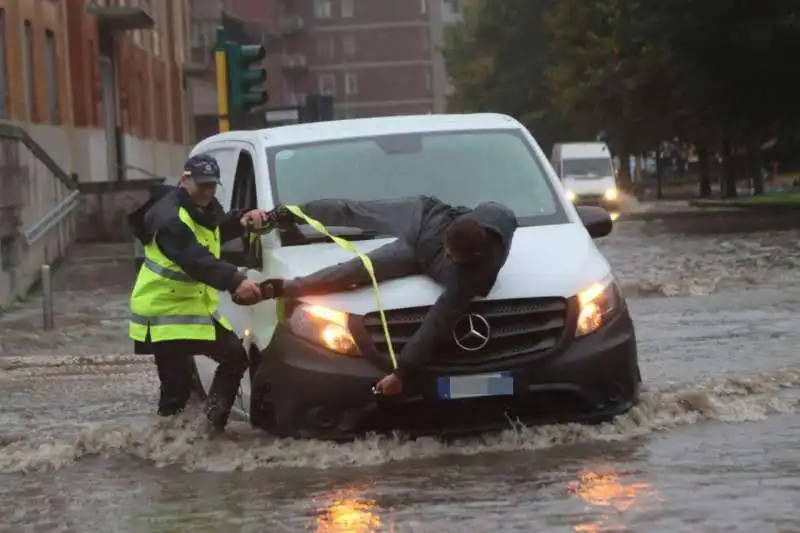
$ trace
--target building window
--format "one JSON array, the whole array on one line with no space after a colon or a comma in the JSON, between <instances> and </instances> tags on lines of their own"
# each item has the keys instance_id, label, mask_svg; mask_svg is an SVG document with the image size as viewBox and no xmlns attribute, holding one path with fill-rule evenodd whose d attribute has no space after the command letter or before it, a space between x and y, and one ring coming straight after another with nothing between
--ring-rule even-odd
<instances>
[{"instance_id":1,"label":"building window","mask_svg":"<svg viewBox=\"0 0 800 533\"><path fill-rule=\"evenodd\" d=\"M176 44L175 51L175 59L179 64L183 64L186 56L185 47L185 35L182 20L182 7L180 2L172 2L169 4L173 11L172 18L174 22L173 30L175 33L175 40Z\"/></svg>"},{"instance_id":2,"label":"building window","mask_svg":"<svg viewBox=\"0 0 800 533\"><path fill-rule=\"evenodd\" d=\"M46 86L48 98L49 111L51 123L55 125L60 123L59 117L58 92L58 80L57 59L55 35L52 30L46 30L45 34L46 38Z\"/></svg>"},{"instance_id":3,"label":"building window","mask_svg":"<svg viewBox=\"0 0 800 533\"><path fill-rule=\"evenodd\" d=\"M341 0L341 14L342 18L350 18L354 16L354 0Z\"/></svg>"},{"instance_id":4,"label":"building window","mask_svg":"<svg viewBox=\"0 0 800 533\"><path fill-rule=\"evenodd\" d=\"M357 74L347 73L345 76L345 95L358 95L358 79Z\"/></svg>"},{"instance_id":5,"label":"building window","mask_svg":"<svg viewBox=\"0 0 800 533\"><path fill-rule=\"evenodd\" d=\"M314 16L319 19L332 18L332 0L314 0Z\"/></svg>"},{"instance_id":6,"label":"building window","mask_svg":"<svg viewBox=\"0 0 800 533\"><path fill-rule=\"evenodd\" d=\"M149 110L146 104L149 100L147 92L147 86L145 85L143 76L140 72L137 77L137 82L138 88L137 92L139 121L140 129L140 135L142 139L147 139L150 133L149 126Z\"/></svg>"},{"instance_id":7,"label":"building window","mask_svg":"<svg viewBox=\"0 0 800 533\"><path fill-rule=\"evenodd\" d=\"M356 51L356 45L355 36L352 34L346 34L342 36L342 51L344 55L351 56L355 55Z\"/></svg>"},{"instance_id":8,"label":"building window","mask_svg":"<svg viewBox=\"0 0 800 533\"><path fill-rule=\"evenodd\" d=\"M156 122L154 130L154 140L161 141L166 140L167 134L167 122L164 111L166 102L164 101L165 97L161 83L157 82L156 81L154 90L155 92L155 96L154 100L156 115Z\"/></svg>"},{"instance_id":9,"label":"building window","mask_svg":"<svg viewBox=\"0 0 800 533\"><path fill-rule=\"evenodd\" d=\"M320 93L323 94L335 95L336 91L336 82L334 74L320 74L318 80L318 88Z\"/></svg>"},{"instance_id":10,"label":"building window","mask_svg":"<svg viewBox=\"0 0 800 533\"><path fill-rule=\"evenodd\" d=\"M432 75L430 70L426 68L425 75L425 90L429 92L432 88Z\"/></svg>"},{"instance_id":11,"label":"building window","mask_svg":"<svg viewBox=\"0 0 800 533\"><path fill-rule=\"evenodd\" d=\"M428 13L427 12L427 0L420 0L420 9L422 14Z\"/></svg>"},{"instance_id":12,"label":"building window","mask_svg":"<svg viewBox=\"0 0 800 533\"><path fill-rule=\"evenodd\" d=\"M8 95L7 72L6 53L5 10L0 8L0 117L6 117L8 114Z\"/></svg>"},{"instance_id":13,"label":"building window","mask_svg":"<svg viewBox=\"0 0 800 533\"><path fill-rule=\"evenodd\" d=\"M320 58L330 58L334 57L335 53L335 41L334 37L327 35L320 35L317 40L317 53Z\"/></svg>"},{"instance_id":14,"label":"building window","mask_svg":"<svg viewBox=\"0 0 800 533\"><path fill-rule=\"evenodd\" d=\"M24 34L25 44L23 48L23 66L25 73L26 93L28 116L29 121L35 121L37 118L37 110L35 94L35 76L34 53L34 44L33 27L30 21L25 21L24 26Z\"/></svg>"},{"instance_id":15,"label":"building window","mask_svg":"<svg viewBox=\"0 0 800 533\"><path fill-rule=\"evenodd\" d=\"M161 44L162 32L164 31L163 16L162 18L161 8L163 4L159 2L154 6L152 8L152 14L154 21L154 25L151 31L152 47L152 52L155 57L161 57Z\"/></svg>"}]
</instances>

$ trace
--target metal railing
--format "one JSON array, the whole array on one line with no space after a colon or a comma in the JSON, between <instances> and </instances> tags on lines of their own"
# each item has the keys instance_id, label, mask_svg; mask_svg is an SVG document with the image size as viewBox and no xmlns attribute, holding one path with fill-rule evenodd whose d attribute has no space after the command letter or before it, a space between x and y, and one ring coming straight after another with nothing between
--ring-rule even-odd
<instances>
[{"instance_id":1,"label":"metal railing","mask_svg":"<svg viewBox=\"0 0 800 533\"><path fill-rule=\"evenodd\" d=\"M22 228L20 232L28 246L32 246L74 211L78 204L79 193L77 180L65 172L39 144L22 128L14 124L0 123L0 166L2 170L0 181L4 193L2 202L5 209L13 212Z\"/></svg>"},{"instance_id":2,"label":"metal railing","mask_svg":"<svg viewBox=\"0 0 800 533\"><path fill-rule=\"evenodd\" d=\"M75 239L77 233L76 210L79 204L80 191L77 179L63 170L47 152L21 127L12 123L0 122L0 235L7 244L6 251L11 258L4 258L4 269L11 269L16 281L9 293L0 296L6 302L20 296L36 282L38 273L42 282L44 319L43 326L47 329L52 328L52 290L49 264L61 259Z\"/></svg>"}]
</instances>

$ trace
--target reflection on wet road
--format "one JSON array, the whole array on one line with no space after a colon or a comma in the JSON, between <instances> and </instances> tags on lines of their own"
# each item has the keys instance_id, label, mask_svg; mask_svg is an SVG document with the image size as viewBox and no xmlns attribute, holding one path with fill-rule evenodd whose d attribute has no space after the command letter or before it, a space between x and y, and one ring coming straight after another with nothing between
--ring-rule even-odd
<instances>
[{"instance_id":1,"label":"reflection on wet road","mask_svg":"<svg viewBox=\"0 0 800 533\"><path fill-rule=\"evenodd\" d=\"M594 427L568 425L525 429L447 444L424 438L414 442L379 438L342 445L274 440L238 421L231 427L234 440L196 442L185 427L195 413L172 421L153 420L156 384L150 361L132 356L124 337L125 283L89 294L77 275L68 276L72 288L57 300L71 312L57 318L60 330L42 335L28 325L37 320L35 304L0 319L0 531L130 532L315 531L320 533L514 531L800 532L800 447L800 363L797 358L800 336L795 319L800 300L796 262L800 254L796 234L683 238L647 234L646 226L628 223L602 244L629 296L639 338L641 363L647 385L641 405L612 423ZM94 279L107 267L95 266Z\"/></svg>"}]
</instances>

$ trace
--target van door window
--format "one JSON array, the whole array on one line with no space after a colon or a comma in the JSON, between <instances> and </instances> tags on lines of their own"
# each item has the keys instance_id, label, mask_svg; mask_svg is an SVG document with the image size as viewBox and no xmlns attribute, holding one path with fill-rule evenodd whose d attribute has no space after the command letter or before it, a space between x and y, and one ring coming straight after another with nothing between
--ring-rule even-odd
<instances>
[{"instance_id":1,"label":"van door window","mask_svg":"<svg viewBox=\"0 0 800 533\"><path fill-rule=\"evenodd\" d=\"M247 211L258 208L256 188L255 173L252 156L245 150L240 151L235 174L232 194L231 209L242 209Z\"/></svg>"},{"instance_id":2,"label":"van door window","mask_svg":"<svg viewBox=\"0 0 800 533\"><path fill-rule=\"evenodd\" d=\"M231 201L231 210L241 210L245 212L258 208L258 201L256 187L255 172L252 155L247 150L241 150L239 154L234 180ZM249 248L253 261L248 261L249 264L257 265L260 271L262 252L260 239L252 240L248 238L245 244Z\"/></svg>"}]
</instances>

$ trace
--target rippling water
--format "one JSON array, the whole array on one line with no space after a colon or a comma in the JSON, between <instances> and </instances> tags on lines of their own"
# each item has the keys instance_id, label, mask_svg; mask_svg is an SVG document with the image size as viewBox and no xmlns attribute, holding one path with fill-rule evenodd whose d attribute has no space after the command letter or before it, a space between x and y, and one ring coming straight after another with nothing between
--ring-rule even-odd
<instances>
[{"instance_id":1,"label":"rippling water","mask_svg":"<svg viewBox=\"0 0 800 533\"><path fill-rule=\"evenodd\" d=\"M232 423L230 440L198 442L187 426L195 411L172 421L152 417L157 384L150 361L130 355L124 325L127 298L120 268L102 264L61 273L73 290L59 294L58 330L43 335L35 329L39 314L34 301L0 320L0 519L0 531L140 532L285 531L349 532L535 531L800 532L800 448L800 369L796 312L800 305L796 263L800 250L796 233L690 238L647 234L647 224L624 223L601 245L627 291L636 324L646 388L641 405L612 423L596 426L567 425L527 428L446 444L430 439L373 438L347 444L275 440L241 422ZM120 281L95 292L86 291L107 275Z\"/></svg>"}]
</instances>

